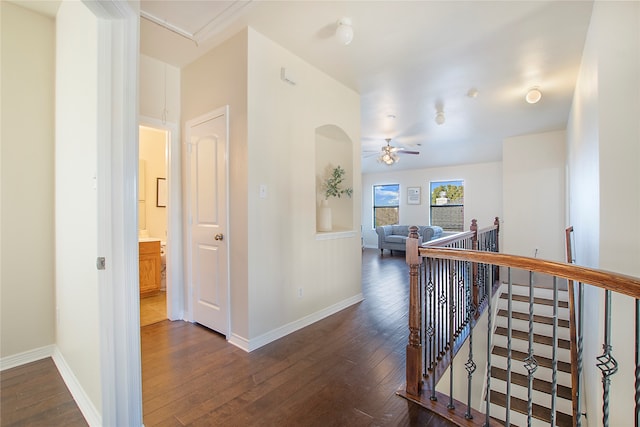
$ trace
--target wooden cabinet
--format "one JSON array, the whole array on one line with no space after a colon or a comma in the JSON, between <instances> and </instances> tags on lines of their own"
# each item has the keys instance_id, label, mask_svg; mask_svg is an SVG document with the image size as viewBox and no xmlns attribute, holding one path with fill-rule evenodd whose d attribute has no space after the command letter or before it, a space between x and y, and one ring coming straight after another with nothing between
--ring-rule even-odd
<instances>
[{"instance_id":1,"label":"wooden cabinet","mask_svg":"<svg viewBox=\"0 0 640 427\"><path fill-rule=\"evenodd\" d=\"M143 297L152 295L160 291L161 281L161 262L160 241L151 241L149 242L139 242L139 268L140 290L140 296Z\"/></svg>"}]
</instances>

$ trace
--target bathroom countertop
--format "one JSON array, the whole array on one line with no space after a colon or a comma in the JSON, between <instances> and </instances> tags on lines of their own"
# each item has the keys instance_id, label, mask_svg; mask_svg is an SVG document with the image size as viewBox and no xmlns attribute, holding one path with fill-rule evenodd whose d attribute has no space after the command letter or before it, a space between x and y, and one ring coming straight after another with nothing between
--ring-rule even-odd
<instances>
[{"instance_id":1,"label":"bathroom countertop","mask_svg":"<svg viewBox=\"0 0 640 427\"><path fill-rule=\"evenodd\" d=\"M139 240L139 242L150 242L161 241L161 239L160 238L148 237L141 237L137 240Z\"/></svg>"}]
</instances>

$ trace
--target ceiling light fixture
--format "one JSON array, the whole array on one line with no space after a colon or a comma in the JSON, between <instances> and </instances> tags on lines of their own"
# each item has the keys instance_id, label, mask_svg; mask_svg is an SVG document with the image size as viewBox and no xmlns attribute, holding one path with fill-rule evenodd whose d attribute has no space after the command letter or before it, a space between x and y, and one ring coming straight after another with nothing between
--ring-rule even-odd
<instances>
[{"instance_id":1,"label":"ceiling light fixture","mask_svg":"<svg viewBox=\"0 0 640 427\"><path fill-rule=\"evenodd\" d=\"M339 19L337 23L336 34L337 39L344 45L348 45L352 42L354 34L351 18L344 17Z\"/></svg>"},{"instance_id":2,"label":"ceiling light fixture","mask_svg":"<svg viewBox=\"0 0 640 427\"><path fill-rule=\"evenodd\" d=\"M479 91L475 88L470 88L467 93L467 96L471 98L477 98L479 93Z\"/></svg>"},{"instance_id":3,"label":"ceiling light fixture","mask_svg":"<svg viewBox=\"0 0 640 427\"><path fill-rule=\"evenodd\" d=\"M532 104L539 102L542 96L542 94L540 90L536 87L529 89L525 97L526 102Z\"/></svg>"},{"instance_id":4,"label":"ceiling light fixture","mask_svg":"<svg viewBox=\"0 0 640 427\"><path fill-rule=\"evenodd\" d=\"M386 139L387 145L382 147L382 152L380 156L377 160L380 163L384 163L389 166L390 166L399 161L399 157L395 152L393 147L390 146L390 138Z\"/></svg>"},{"instance_id":5,"label":"ceiling light fixture","mask_svg":"<svg viewBox=\"0 0 640 427\"><path fill-rule=\"evenodd\" d=\"M443 111L438 111L435 117L435 120L436 124L441 125L445 123L445 116Z\"/></svg>"}]
</instances>

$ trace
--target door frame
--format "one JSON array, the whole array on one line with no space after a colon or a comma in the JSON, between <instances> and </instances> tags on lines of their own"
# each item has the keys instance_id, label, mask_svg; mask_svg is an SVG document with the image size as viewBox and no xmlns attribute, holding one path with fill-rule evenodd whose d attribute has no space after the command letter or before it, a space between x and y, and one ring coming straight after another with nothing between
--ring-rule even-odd
<instances>
[{"instance_id":1,"label":"door frame","mask_svg":"<svg viewBox=\"0 0 640 427\"><path fill-rule=\"evenodd\" d=\"M167 317L171 320L183 320L185 311L184 306L184 285L181 279L183 270L181 253L182 237L182 219L180 202L181 188L180 134L178 123L162 122L161 120L145 116L140 116L138 125L162 130L168 132L166 165L167 169L168 198L167 205L167 235L166 272L167 298Z\"/></svg>"},{"instance_id":2,"label":"door frame","mask_svg":"<svg viewBox=\"0 0 640 427\"><path fill-rule=\"evenodd\" d=\"M143 425L142 408L142 383L140 349L139 292L137 224L138 158L138 113L139 3L122 0L82 1L98 19L98 105L97 178L103 185L98 185L97 200L99 214L97 219L98 255L106 258L106 269L98 272L99 301L100 337L100 387L102 396L101 425Z\"/></svg>"},{"instance_id":3,"label":"door frame","mask_svg":"<svg viewBox=\"0 0 640 427\"><path fill-rule=\"evenodd\" d=\"M229 236L229 223L230 219L229 212L229 138L229 105L225 105L185 122L184 160L185 175L184 210L185 214L184 219L184 252L185 256L184 265L186 289L185 320L195 322L194 316L193 299L194 292L192 278L192 236L191 227L192 223L191 194L191 171L190 144L187 139L188 131L192 126L223 115L225 119L226 134L224 152L226 197L225 202L225 209L226 221L225 228L222 232L225 236ZM225 334L227 342L231 336L231 317L230 254L229 237L223 240L227 253L227 275L226 279L227 293L227 330Z\"/></svg>"}]
</instances>

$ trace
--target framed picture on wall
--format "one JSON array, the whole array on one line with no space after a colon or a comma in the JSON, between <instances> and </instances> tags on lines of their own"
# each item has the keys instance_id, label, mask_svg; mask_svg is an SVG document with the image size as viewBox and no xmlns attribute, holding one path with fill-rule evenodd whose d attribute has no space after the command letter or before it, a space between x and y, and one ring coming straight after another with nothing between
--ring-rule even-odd
<instances>
[{"instance_id":1,"label":"framed picture on wall","mask_svg":"<svg viewBox=\"0 0 640 427\"><path fill-rule=\"evenodd\" d=\"M167 201L167 192L166 179L164 178L157 178L157 201L156 206L159 207L166 207Z\"/></svg>"},{"instance_id":2,"label":"framed picture on wall","mask_svg":"<svg viewBox=\"0 0 640 427\"><path fill-rule=\"evenodd\" d=\"M407 190L407 204L419 205L420 204L421 192L421 188L419 187L408 187Z\"/></svg>"}]
</instances>

